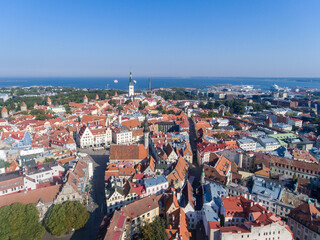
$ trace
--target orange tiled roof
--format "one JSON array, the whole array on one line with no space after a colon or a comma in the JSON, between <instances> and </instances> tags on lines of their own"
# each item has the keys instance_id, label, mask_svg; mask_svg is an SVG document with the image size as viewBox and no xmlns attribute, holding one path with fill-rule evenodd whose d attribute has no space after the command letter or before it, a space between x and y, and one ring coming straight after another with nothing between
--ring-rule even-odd
<instances>
[{"instance_id":1,"label":"orange tiled roof","mask_svg":"<svg viewBox=\"0 0 320 240\"><path fill-rule=\"evenodd\" d=\"M111 145L110 148L110 160L120 160L141 159L141 160L146 158L147 156L147 151L142 144L137 144L135 145Z\"/></svg>"},{"instance_id":2,"label":"orange tiled roof","mask_svg":"<svg viewBox=\"0 0 320 240\"><path fill-rule=\"evenodd\" d=\"M35 204L39 202L41 198L42 202L47 203L53 202L59 192L61 185L54 185L52 186L46 187L33 190L26 193L22 192L3 196L0 199L0 207L7 205L10 205L16 202L19 202L25 204L35 203Z\"/></svg>"},{"instance_id":3,"label":"orange tiled roof","mask_svg":"<svg viewBox=\"0 0 320 240\"><path fill-rule=\"evenodd\" d=\"M140 127L141 125L138 119L132 119L130 120L123 121L122 120L121 125L127 127L129 129Z\"/></svg>"}]
</instances>

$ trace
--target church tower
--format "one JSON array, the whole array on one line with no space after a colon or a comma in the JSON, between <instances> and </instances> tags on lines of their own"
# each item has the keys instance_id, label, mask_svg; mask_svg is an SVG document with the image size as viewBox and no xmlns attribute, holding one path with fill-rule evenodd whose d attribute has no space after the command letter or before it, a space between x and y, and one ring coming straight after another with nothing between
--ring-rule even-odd
<instances>
[{"instance_id":1,"label":"church tower","mask_svg":"<svg viewBox=\"0 0 320 240\"><path fill-rule=\"evenodd\" d=\"M134 84L132 78L132 73L130 72L129 87L129 97L133 97L134 95Z\"/></svg>"},{"instance_id":2,"label":"church tower","mask_svg":"<svg viewBox=\"0 0 320 240\"><path fill-rule=\"evenodd\" d=\"M149 154L148 148L149 150L149 128L147 119L146 117L143 131L144 137L144 144L145 150L146 148Z\"/></svg>"},{"instance_id":3,"label":"church tower","mask_svg":"<svg viewBox=\"0 0 320 240\"><path fill-rule=\"evenodd\" d=\"M205 182L205 176L204 167L202 167L202 170L200 182L203 186Z\"/></svg>"}]
</instances>

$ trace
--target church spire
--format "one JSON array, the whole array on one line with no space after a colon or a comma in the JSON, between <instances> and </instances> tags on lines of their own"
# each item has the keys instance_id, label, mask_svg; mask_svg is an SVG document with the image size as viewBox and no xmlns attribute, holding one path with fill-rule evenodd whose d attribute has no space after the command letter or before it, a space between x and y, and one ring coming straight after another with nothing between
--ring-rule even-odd
<instances>
[{"instance_id":1,"label":"church spire","mask_svg":"<svg viewBox=\"0 0 320 240\"><path fill-rule=\"evenodd\" d=\"M128 96L132 98L134 97L134 83L132 79L132 72L130 72L129 85L129 92Z\"/></svg>"},{"instance_id":2,"label":"church spire","mask_svg":"<svg viewBox=\"0 0 320 240\"><path fill-rule=\"evenodd\" d=\"M130 72L129 85L133 85L132 74L132 72Z\"/></svg>"}]
</instances>

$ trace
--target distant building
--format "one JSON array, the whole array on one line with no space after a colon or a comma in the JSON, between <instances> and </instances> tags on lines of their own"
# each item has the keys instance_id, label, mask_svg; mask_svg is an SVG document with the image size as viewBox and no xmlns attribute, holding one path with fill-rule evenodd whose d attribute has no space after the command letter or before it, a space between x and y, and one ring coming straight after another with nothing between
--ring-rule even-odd
<instances>
[{"instance_id":1,"label":"distant building","mask_svg":"<svg viewBox=\"0 0 320 240\"><path fill-rule=\"evenodd\" d=\"M130 71L129 86L129 95L127 96L132 97L134 96L134 84L132 78L132 74Z\"/></svg>"},{"instance_id":2,"label":"distant building","mask_svg":"<svg viewBox=\"0 0 320 240\"><path fill-rule=\"evenodd\" d=\"M278 148L282 146L281 145L278 140L277 140L274 138L266 136L259 136L258 138L258 142L264 147L265 151L273 151Z\"/></svg>"},{"instance_id":3,"label":"distant building","mask_svg":"<svg viewBox=\"0 0 320 240\"><path fill-rule=\"evenodd\" d=\"M86 104L88 103L88 97L85 95L83 99L83 103Z\"/></svg>"},{"instance_id":4,"label":"distant building","mask_svg":"<svg viewBox=\"0 0 320 240\"><path fill-rule=\"evenodd\" d=\"M27 106L25 102L22 102L20 106L20 110L23 111L27 111Z\"/></svg>"},{"instance_id":5,"label":"distant building","mask_svg":"<svg viewBox=\"0 0 320 240\"><path fill-rule=\"evenodd\" d=\"M76 138L77 143L80 147L81 148L93 147L97 147L111 144L112 134L111 128L107 128L101 125L90 125L89 123L87 127L87 125L83 125L79 130L77 133Z\"/></svg>"},{"instance_id":6,"label":"distant building","mask_svg":"<svg viewBox=\"0 0 320 240\"><path fill-rule=\"evenodd\" d=\"M4 106L1 111L1 114L2 118L8 118L8 112L6 108Z\"/></svg>"},{"instance_id":7,"label":"distant building","mask_svg":"<svg viewBox=\"0 0 320 240\"><path fill-rule=\"evenodd\" d=\"M257 143L253 139L247 138L242 138L237 141L240 148L241 148L246 151L255 151L256 149Z\"/></svg>"},{"instance_id":8,"label":"distant building","mask_svg":"<svg viewBox=\"0 0 320 240\"><path fill-rule=\"evenodd\" d=\"M8 94L2 93L0 95L0 102L5 102L10 98Z\"/></svg>"}]
</instances>

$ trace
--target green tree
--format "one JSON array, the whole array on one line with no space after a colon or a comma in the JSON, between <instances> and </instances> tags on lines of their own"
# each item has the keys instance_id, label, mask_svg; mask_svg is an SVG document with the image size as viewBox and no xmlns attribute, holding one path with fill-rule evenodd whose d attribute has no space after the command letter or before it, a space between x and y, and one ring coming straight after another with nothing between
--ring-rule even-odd
<instances>
[{"instance_id":1,"label":"green tree","mask_svg":"<svg viewBox=\"0 0 320 240\"><path fill-rule=\"evenodd\" d=\"M172 110L170 110L166 113L169 114L174 114L176 113Z\"/></svg>"},{"instance_id":2,"label":"green tree","mask_svg":"<svg viewBox=\"0 0 320 240\"><path fill-rule=\"evenodd\" d=\"M295 183L296 183L298 179L296 174L295 172L292 178L292 182Z\"/></svg>"},{"instance_id":3,"label":"green tree","mask_svg":"<svg viewBox=\"0 0 320 240\"><path fill-rule=\"evenodd\" d=\"M205 104L202 102L200 102L198 106L199 108L204 109L205 108Z\"/></svg>"},{"instance_id":4,"label":"green tree","mask_svg":"<svg viewBox=\"0 0 320 240\"><path fill-rule=\"evenodd\" d=\"M139 239L142 240L159 240L159 239L163 240L167 239L167 235L165 229L165 222L162 218L158 217L156 217L154 221L151 223L147 223L147 222L142 226L140 228L140 235Z\"/></svg>"},{"instance_id":5,"label":"green tree","mask_svg":"<svg viewBox=\"0 0 320 240\"><path fill-rule=\"evenodd\" d=\"M214 135L215 138L220 139L224 139L225 140L229 138L228 134L224 133L218 133Z\"/></svg>"},{"instance_id":6,"label":"green tree","mask_svg":"<svg viewBox=\"0 0 320 240\"><path fill-rule=\"evenodd\" d=\"M10 166L10 163L6 161L5 161L2 159L0 159L0 163L4 163L3 164L5 167L6 168Z\"/></svg>"},{"instance_id":7,"label":"green tree","mask_svg":"<svg viewBox=\"0 0 320 240\"><path fill-rule=\"evenodd\" d=\"M132 102L132 101L133 100L130 99L126 100L124 104L128 105L128 104Z\"/></svg>"},{"instance_id":8,"label":"green tree","mask_svg":"<svg viewBox=\"0 0 320 240\"><path fill-rule=\"evenodd\" d=\"M49 211L44 221L45 226L50 233L57 236L60 236L68 232L70 232L74 229L75 230L79 229L85 226L90 216L85 207L78 201L66 201L65 203L59 204L54 205Z\"/></svg>"},{"instance_id":9,"label":"green tree","mask_svg":"<svg viewBox=\"0 0 320 240\"><path fill-rule=\"evenodd\" d=\"M237 119L236 121L235 119L234 124L236 128L236 130L241 130L242 128L240 125L240 123Z\"/></svg>"},{"instance_id":10,"label":"green tree","mask_svg":"<svg viewBox=\"0 0 320 240\"><path fill-rule=\"evenodd\" d=\"M56 160L53 158L45 158L44 164L45 163L54 162Z\"/></svg>"},{"instance_id":11,"label":"green tree","mask_svg":"<svg viewBox=\"0 0 320 240\"><path fill-rule=\"evenodd\" d=\"M297 115L298 114L294 112L290 112L289 115L289 117L296 117Z\"/></svg>"},{"instance_id":12,"label":"green tree","mask_svg":"<svg viewBox=\"0 0 320 240\"><path fill-rule=\"evenodd\" d=\"M147 102L143 103L142 104L140 101L139 110L143 110L147 105L148 107L148 103Z\"/></svg>"},{"instance_id":13,"label":"green tree","mask_svg":"<svg viewBox=\"0 0 320 240\"><path fill-rule=\"evenodd\" d=\"M35 119L38 120L45 120L50 119L50 117L46 115L39 114L38 116L37 114Z\"/></svg>"},{"instance_id":14,"label":"green tree","mask_svg":"<svg viewBox=\"0 0 320 240\"><path fill-rule=\"evenodd\" d=\"M13 203L15 204L5 206L0 209L0 239L7 240L7 239L14 240L12 239L30 240L43 238L42 237L44 233L46 231L39 220L39 213L35 205L36 204L30 204L26 205L19 203Z\"/></svg>"},{"instance_id":15,"label":"green tree","mask_svg":"<svg viewBox=\"0 0 320 240\"><path fill-rule=\"evenodd\" d=\"M42 109L34 109L30 111L30 115L44 115L45 113L46 112Z\"/></svg>"},{"instance_id":16,"label":"green tree","mask_svg":"<svg viewBox=\"0 0 320 240\"><path fill-rule=\"evenodd\" d=\"M159 106L160 102L157 107L156 109L159 111L163 111L164 110L162 105L160 105Z\"/></svg>"},{"instance_id":17,"label":"green tree","mask_svg":"<svg viewBox=\"0 0 320 240\"><path fill-rule=\"evenodd\" d=\"M220 116L219 113L213 112L209 112L208 115L208 117L219 117Z\"/></svg>"},{"instance_id":18,"label":"green tree","mask_svg":"<svg viewBox=\"0 0 320 240\"><path fill-rule=\"evenodd\" d=\"M116 101L112 99L112 100L109 101L109 104L113 106L116 106Z\"/></svg>"},{"instance_id":19,"label":"green tree","mask_svg":"<svg viewBox=\"0 0 320 240\"><path fill-rule=\"evenodd\" d=\"M208 114L204 112L202 112L198 114L201 116L199 117L204 118L208 118Z\"/></svg>"}]
</instances>

